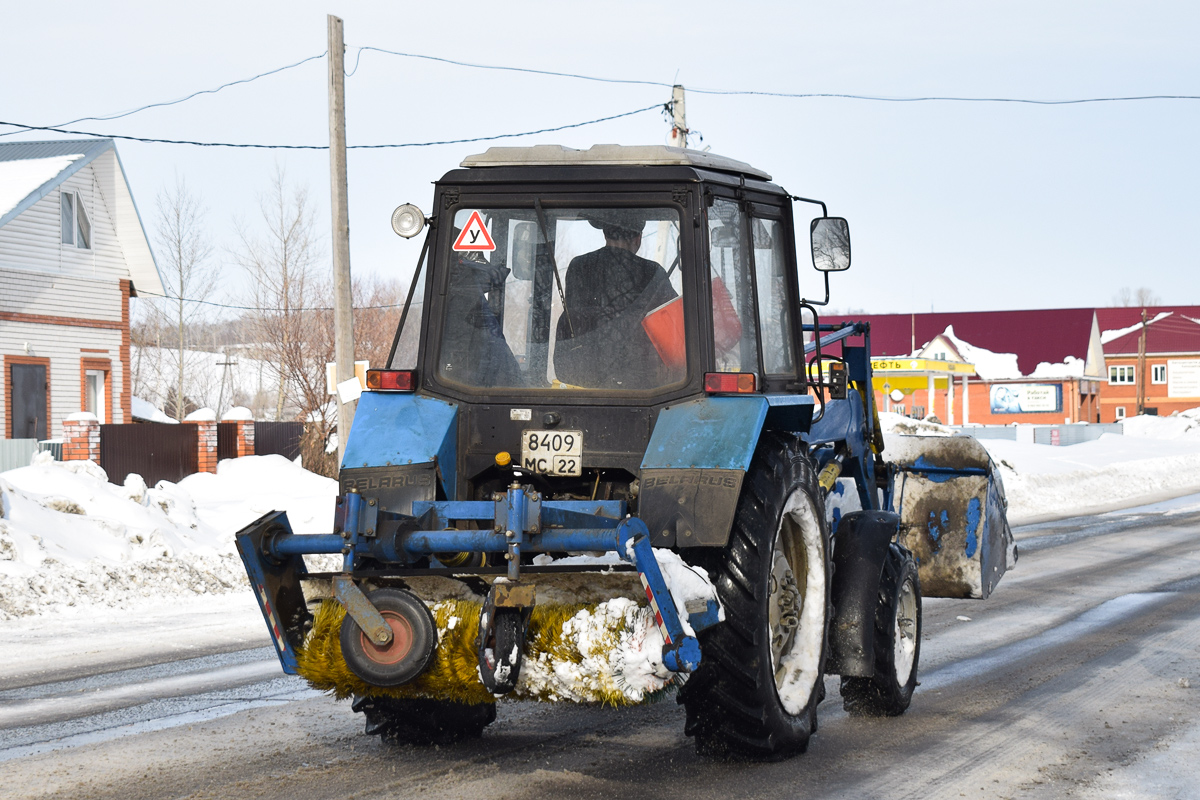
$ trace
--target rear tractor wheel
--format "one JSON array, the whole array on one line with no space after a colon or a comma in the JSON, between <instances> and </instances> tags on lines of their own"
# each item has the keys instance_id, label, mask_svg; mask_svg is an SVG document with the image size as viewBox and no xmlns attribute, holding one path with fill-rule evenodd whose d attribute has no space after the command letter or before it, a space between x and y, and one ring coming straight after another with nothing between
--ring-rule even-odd
<instances>
[{"instance_id":1,"label":"rear tractor wheel","mask_svg":"<svg viewBox=\"0 0 1200 800\"><path fill-rule=\"evenodd\" d=\"M816 726L816 707L823 696L824 661L829 605L828 535L822 499L813 464L796 437L767 432L763 436L743 485L729 544L707 562L726 614L725 621L700 634L703 662L680 691L680 701L687 707L687 733L695 737L697 750L705 755L775 761L805 751Z\"/></svg>"}]
</instances>

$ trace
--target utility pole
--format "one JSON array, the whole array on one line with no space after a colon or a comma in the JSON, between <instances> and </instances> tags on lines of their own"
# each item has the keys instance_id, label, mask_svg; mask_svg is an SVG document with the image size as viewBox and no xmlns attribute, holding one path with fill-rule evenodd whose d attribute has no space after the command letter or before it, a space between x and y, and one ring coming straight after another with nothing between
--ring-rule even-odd
<instances>
[{"instance_id":1,"label":"utility pole","mask_svg":"<svg viewBox=\"0 0 1200 800\"><path fill-rule=\"evenodd\" d=\"M686 121L686 112L684 87L676 84L672 89L671 109L672 113L672 129L669 136L670 145L682 148L688 148L687 136L689 132Z\"/></svg>"},{"instance_id":2,"label":"utility pole","mask_svg":"<svg viewBox=\"0 0 1200 800\"><path fill-rule=\"evenodd\" d=\"M339 384L354 377L354 353L350 271L345 120L343 19L328 14L328 51L329 143L331 178L332 244L334 288L334 313L336 377ZM354 407L342 402L338 395L338 456L341 463L354 415Z\"/></svg>"},{"instance_id":3,"label":"utility pole","mask_svg":"<svg viewBox=\"0 0 1200 800\"><path fill-rule=\"evenodd\" d=\"M1136 381L1137 387L1137 415L1143 415L1145 405L1145 362L1147 327L1147 313L1143 307L1142 312L1142 325L1139 340Z\"/></svg>"}]
</instances>

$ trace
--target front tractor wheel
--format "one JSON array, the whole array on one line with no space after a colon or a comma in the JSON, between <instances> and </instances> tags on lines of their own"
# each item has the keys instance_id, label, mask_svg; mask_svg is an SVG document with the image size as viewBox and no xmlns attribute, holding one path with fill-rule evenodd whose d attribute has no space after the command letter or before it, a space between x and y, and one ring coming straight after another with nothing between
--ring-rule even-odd
<instances>
[{"instance_id":1,"label":"front tractor wheel","mask_svg":"<svg viewBox=\"0 0 1200 800\"><path fill-rule=\"evenodd\" d=\"M680 698L687 711L687 733L695 737L698 752L707 755L775 761L805 751L816 726L816 707L822 698L829 600L828 536L822 499L813 464L798 438L765 432L744 482L729 543L705 562L711 572L727 617L724 622L700 634L703 657L702 665L683 687Z\"/></svg>"},{"instance_id":2,"label":"front tractor wheel","mask_svg":"<svg viewBox=\"0 0 1200 800\"><path fill-rule=\"evenodd\" d=\"M874 628L875 674L871 677L842 677L841 693L845 710L853 716L899 716L908 709L916 686L920 651L921 623L921 601L918 569L911 552L892 542L886 557L880 581Z\"/></svg>"}]
</instances>

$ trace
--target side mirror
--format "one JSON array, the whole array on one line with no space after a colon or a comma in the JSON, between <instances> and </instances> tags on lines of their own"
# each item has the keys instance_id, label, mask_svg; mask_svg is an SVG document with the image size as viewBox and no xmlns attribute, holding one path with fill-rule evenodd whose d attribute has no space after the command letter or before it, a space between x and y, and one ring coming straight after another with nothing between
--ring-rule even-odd
<instances>
[{"instance_id":1,"label":"side mirror","mask_svg":"<svg viewBox=\"0 0 1200 800\"><path fill-rule=\"evenodd\" d=\"M538 233L536 224L532 222L520 222L515 225L512 235L512 255L510 265L514 278L524 281L533 280L535 271L536 247L538 240Z\"/></svg>"},{"instance_id":2,"label":"side mirror","mask_svg":"<svg viewBox=\"0 0 1200 800\"><path fill-rule=\"evenodd\" d=\"M843 218L832 217L824 217L813 220L810 226L810 234L813 264L816 270L824 272L843 271L849 268L851 260L850 240L847 220Z\"/></svg>"}]
</instances>

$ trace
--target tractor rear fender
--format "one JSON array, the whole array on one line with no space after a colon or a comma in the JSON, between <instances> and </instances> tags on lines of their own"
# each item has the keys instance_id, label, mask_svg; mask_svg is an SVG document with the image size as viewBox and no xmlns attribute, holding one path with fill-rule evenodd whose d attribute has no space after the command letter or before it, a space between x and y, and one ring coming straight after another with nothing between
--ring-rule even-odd
<instances>
[{"instance_id":1,"label":"tractor rear fender","mask_svg":"<svg viewBox=\"0 0 1200 800\"><path fill-rule=\"evenodd\" d=\"M361 492L360 483L373 489L385 480L396 495L393 511L407 514L413 500L434 499L432 484L420 475L429 469L436 469L445 497L456 497L458 405L440 400L406 393L381 392L363 392L359 400L341 464L343 492L352 485Z\"/></svg>"},{"instance_id":2,"label":"tractor rear fender","mask_svg":"<svg viewBox=\"0 0 1200 800\"><path fill-rule=\"evenodd\" d=\"M883 566L890 542L899 533L900 517L895 512L861 511L848 514L842 518L835 535L833 561L835 569L832 582L831 601L834 607L830 628L830 653L827 670L831 673L845 676L868 677L874 675L874 625L879 585Z\"/></svg>"},{"instance_id":3,"label":"tractor rear fender","mask_svg":"<svg viewBox=\"0 0 1200 800\"><path fill-rule=\"evenodd\" d=\"M647 525L654 547L724 546L728 541L744 474L748 469L763 428L801 432L807 429L812 416L813 398L807 395L774 394L704 397L665 408L658 417L640 467L639 516Z\"/></svg>"}]
</instances>

